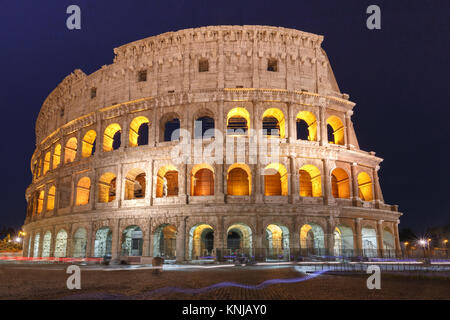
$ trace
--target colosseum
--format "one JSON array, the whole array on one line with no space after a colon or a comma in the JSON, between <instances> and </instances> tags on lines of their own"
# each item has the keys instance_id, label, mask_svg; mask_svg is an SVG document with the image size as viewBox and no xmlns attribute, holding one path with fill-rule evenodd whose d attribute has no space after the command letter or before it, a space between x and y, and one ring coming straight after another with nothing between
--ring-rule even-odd
<instances>
[{"instance_id":1,"label":"colosseum","mask_svg":"<svg viewBox=\"0 0 450 320\"><path fill-rule=\"evenodd\" d=\"M164 257L165 261L188 262L226 261L238 253L250 255L259 261L299 260L304 258L395 257L400 249L398 230L400 213L397 206L384 203L378 176L381 160L374 152L360 150L351 118L355 104L339 89L327 55L321 47L323 36L286 28L262 26L209 26L166 33L133 42L114 49L114 62L89 75L78 69L66 77L45 99L36 122L36 148L31 159L32 184L26 189L27 213L23 228L27 235L24 242L24 257L109 257L115 262L147 263L154 257Z\"/></svg>"}]
</instances>

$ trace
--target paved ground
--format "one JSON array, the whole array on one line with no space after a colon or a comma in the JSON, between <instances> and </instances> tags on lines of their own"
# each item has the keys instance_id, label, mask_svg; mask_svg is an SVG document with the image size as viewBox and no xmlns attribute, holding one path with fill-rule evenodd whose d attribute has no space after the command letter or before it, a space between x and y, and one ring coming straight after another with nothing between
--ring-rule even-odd
<instances>
[{"instance_id":1,"label":"paved ground","mask_svg":"<svg viewBox=\"0 0 450 320\"><path fill-rule=\"evenodd\" d=\"M0 299L180 299L184 300L191 299L310 299L450 299L450 278L445 276L428 277L396 275L383 273L381 279L381 290L368 290L366 284L368 275L362 274L343 275L323 274L314 277L298 272L293 266L233 267L178 269L166 270L156 277L150 269L124 270L113 269L101 270L97 268L82 268L81 277L82 290L68 290L66 286L68 275L65 271L66 266L59 266L42 265L38 266L16 265L0 265ZM236 287L237 284L249 287Z\"/></svg>"}]
</instances>

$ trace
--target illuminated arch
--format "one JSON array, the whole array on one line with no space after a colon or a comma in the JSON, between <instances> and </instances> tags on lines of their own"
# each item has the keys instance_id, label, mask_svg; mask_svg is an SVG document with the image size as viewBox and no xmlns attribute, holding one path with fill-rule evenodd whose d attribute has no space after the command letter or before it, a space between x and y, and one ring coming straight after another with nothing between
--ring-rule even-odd
<instances>
[{"instance_id":1,"label":"illuminated arch","mask_svg":"<svg viewBox=\"0 0 450 320\"><path fill-rule=\"evenodd\" d=\"M227 177L227 195L236 195L240 196L245 195L251 195L251 171L248 165L240 163L235 163L228 168Z\"/></svg>"},{"instance_id":2,"label":"illuminated arch","mask_svg":"<svg viewBox=\"0 0 450 320\"><path fill-rule=\"evenodd\" d=\"M43 210L44 200L45 194L44 190L40 190L38 194L37 205L37 214L41 214Z\"/></svg>"},{"instance_id":3,"label":"illuminated arch","mask_svg":"<svg viewBox=\"0 0 450 320\"><path fill-rule=\"evenodd\" d=\"M332 194L334 198L350 198L350 188L349 177L345 170L341 168L337 168L332 171L331 178L331 184Z\"/></svg>"},{"instance_id":4,"label":"illuminated arch","mask_svg":"<svg viewBox=\"0 0 450 320\"><path fill-rule=\"evenodd\" d=\"M283 164L276 163L271 163L265 167L264 174L264 194L267 196L288 196L288 180L287 171Z\"/></svg>"},{"instance_id":5,"label":"illuminated arch","mask_svg":"<svg viewBox=\"0 0 450 320\"><path fill-rule=\"evenodd\" d=\"M378 254L377 249L377 241L376 230L372 227L367 226L369 227L364 227L361 229L362 241L363 255L367 257L376 257Z\"/></svg>"},{"instance_id":6,"label":"illuminated arch","mask_svg":"<svg viewBox=\"0 0 450 320\"><path fill-rule=\"evenodd\" d=\"M236 223L228 227L227 232L227 246L226 244L227 249L231 251L230 253L233 254L240 252L240 253L244 253L251 256L252 254L253 241L252 238L252 232L251 228L247 225L243 223Z\"/></svg>"},{"instance_id":7,"label":"illuminated arch","mask_svg":"<svg viewBox=\"0 0 450 320\"><path fill-rule=\"evenodd\" d=\"M352 228L343 225L339 225L335 227L334 234L334 256L353 256L353 247L354 249L353 243L354 241Z\"/></svg>"},{"instance_id":8,"label":"illuminated arch","mask_svg":"<svg viewBox=\"0 0 450 320\"><path fill-rule=\"evenodd\" d=\"M44 157L43 174L45 175L50 169L50 157L51 159L50 151L46 152L46 153Z\"/></svg>"},{"instance_id":9,"label":"illuminated arch","mask_svg":"<svg viewBox=\"0 0 450 320\"><path fill-rule=\"evenodd\" d=\"M138 168L134 168L129 171L125 177L125 200L138 199L145 197L146 189L146 175L144 170Z\"/></svg>"},{"instance_id":10,"label":"illuminated arch","mask_svg":"<svg viewBox=\"0 0 450 320\"><path fill-rule=\"evenodd\" d=\"M43 240L42 253L42 257L50 257L51 245L51 237L52 235L50 231L47 231L44 235Z\"/></svg>"},{"instance_id":11,"label":"illuminated arch","mask_svg":"<svg viewBox=\"0 0 450 320\"><path fill-rule=\"evenodd\" d=\"M265 245L267 249L267 259L281 260L279 259L285 260L289 259L290 253L289 233L289 229L283 225L277 224L270 224L266 227L265 234Z\"/></svg>"},{"instance_id":12,"label":"illuminated arch","mask_svg":"<svg viewBox=\"0 0 450 320\"><path fill-rule=\"evenodd\" d=\"M103 227L99 229L98 229L96 233L94 245L94 256L97 257L101 257L110 256L112 252L112 232L110 228L108 227Z\"/></svg>"},{"instance_id":13,"label":"illuminated arch","mask_svg":"<svg viewBox=\"0 0 450 320\"><path fill-rule=\"evenodd\" d=\"M77 149L77 140L74 136L67 141L65 148L65 152L64 163L69 163L74 161L76 157Z\"/></svg>"},{"instance_id":14,"label":"illuminated arch","mask_svg":"<svg viewBox=\"0 0 450 320\"><path fill-rule=\"evenodd\" d=\"M54 254L55 258L66 257L67 253L67 232L63 229L62 229L57 233L55 241L55 250Z\"/></svg>"},{"instance_id":15,"label":"illuminated arch","mask_svg":"<svg viewBox=\"0 0 450 320\"><path fill-rule=\"evenodd\" d=\"M241 135L245 134L246 135L251 127L250 118L250 114L245 108L241 107L237 107L230 110L227 115L227 135Z\"/></svg>"},{"instance_id":16,"label":"illuminated arch","mask_svg":"<svg viewBox=\"0 0 450 320\"><path fill-rule=\"evenodd\" d=\"M157 173L156 193L156 197L160 198L164 196L164 178L167 182L167 197L172 196L178 196L178 171L176 167L172 165L167 165L160 168Z\"/></svg>"},{"instance_id":17,"label":"illuminated arch","mask_svg":"<svg viewBox=\"0 0 450 320\"><path fill-rule=\"evenodd\" d=\"M84 258L86 257L87 237L87 232L85 228L78 228L73 237L73 257L80 258Z\"/></svg>"},{"instance_id":18,"label":"illuminated arch","mask_svg":"<svg viewBox=\"0 0 450 320\"><path fill-rule=\"evenodd\" d=\"M309 141L317 141L317 121L315 116L312 112L306 111L301 111L297 114L296 118L297 126L297 139L302 139L302 138L299 131L299 127L302 121L306 124L308 133L308 137L304 137Z\"/></svg>"},{"instance_id":19,"label":"illuminated arch","mask_svg":"<svg viewBox=\"0 0 450 320\"><path fill-rule=\"evenodd\" d=\"M302 249L306 251L306 254L310 254L319 255L324 254L325 245L325 241L324 232L321 226L317 224L313 223L309 223L302 226L300 230L300 245Z\"/></svg>"},{"instance_id":20,"label":"illuminated arch","mask_svg":"<svg viewBox=\"0 0 450 320\"><path fill-rule=\"evenodd\" d=\"M85 205L89 203L90 191L91 182L89 178L90 177L83 177L78 181L76 191L76 204L77 206L81 205Z\"/></svg>"},{"instance_id":21,"label":"illuminated arch","mask_svg":"<svg viewBox=\"0 0 450 320\"><path fill-rule=\"evenodd\" d=\"M117 181L116 176L114 173L108 172L102 175L99 179L98 184L98 202L103 203L107 203L115 200L116 198L116 187Z\"/></svg>"},{"instance_id":22,"label":"illuminated arch","mask_svg":"<svg viewBox=\"0 0 450 320\"><path fill-rule=\"evenodd\" d=\"M111 124L105 129L103 137L103 151L107 152L118 149L120 147L121 141L120 143L121 137L121 128L119 124L115 123Z\"/></svg>"},{"instance_id":23,"label":"illuminated arch","mask_svg":"<svg viewBox=\"0 0 450 320\"><path fill-rule=\"evenodd\" d=\"M143 240L143 233L139 226L134 225L126 227L122 234L122 255L131 256L142 256Z\"/></svg>"},{"instance_id":24,"label":"illuminated arch","mask_svg":"<svg viewBox=\"0 0 450 320\"><path fill-rule=\"evenodd\" d=\"M53 169L57 168L60 164L61 158L61 144L57 144L55 147L53 154L53 160L52 169Z\"/></svg>"},{"instance_id":25,"label":"illuminated arch","mask_svg":"<svg viewBox=\"0 0 450 320\"><path fill-rule=\"evenodd\" d=\"M153 244L154 244L153 256L158 257L163 257L167 259L176 259L176 244L177 228L173 225L167 224L163 224L156 229L154 233L154 240Z\"/></svg>"},{"instance_id":26,"label":"illuminated arch","mask_svg":"<svg viewBox=\"0 0 450 320\"><path fill-rule=\"evenodd\" d=\"M189 260L197 260L203 257L208 257L212 255L214 247L214 231L213 227L207 224L197 224L190 229L189 236L189 245L188 254Z\"/></svg>"},{"instance_id":27,"label":"illuminated arch","mask_svg":"<svg viewBox=\"0 0 450 320\"><path fill-rule=\"evenodd\" d=\"M193 167L191 174L191 195L196 196L205 196L214 195L214 170L212 166L208 164L198 164Z\"/></svg>"},{"instance_id":28,"label":"illuminated arch","mask_svg":"<svg viewBox=\"0 0 450 320\"><path fill-rule=\"evenodd\" d=\"M366 201L372 201L373 199L372 182L371 178L369 174L365 172L360 172L362 173L359 173L357 178L358 182L359 196L361 200Z\"/></svg>"},{"instance_id":29,"label":"illuminated arch","mask_svg":"<svg viewBox=\"0 0 450 320\"><path fill-rule=\"evenodd\" d=\"M55 202L56 191L56 187L53 185L49 188L47 196L47 206L46 210L49 211L50 211L54 210Z\"/></svg>"},{"instance_id":30,"label":"illuminated arch","mask_svg":"<svg viewBox=\"0 0 450 320\"><path fill-rule=\"evenodd\" d=\"M84 136L84 137L82 141L82 157L90 157L95 152L96 132L93 130L89 130Z\"/></svg>"},{"instance_id":31,"label":"illuminated arch","mask_svg":"<svg viewBox=\"0 0 450 320\"><path fill-rule=\"evenodd\" d=\"M270 133L270 129L279 129L278 134L275 134L275 136L279 136L281 139L285 138L285 118L283 113L280 109L276 108L267 108L263 114L262 119L263 123L262 128L267 130L266 135L271 135ZM273 123L273 119L276 119L276 123Z\"/></svg>"},{"instance_id":32,"label":"illuminated arch","mask_svg":"<svg viewBox=\"0 0 450 320\"><path fill-rule=\"evenodd\" d=\"M39 255L39 247L40 237L40 233L37 233L34 238L34 244L33 253L33 257L38 257Z\"/></svg>"},{"instance_id":33,"label":"illuminated arch","mask_svg":"<svg viewBox=\"0 0 450 320\"><path fill-rule=\"evenodd\" d=\"M333 135L333 138L331 142L329 138L329 141L327 142L339 145L344 145L344 126L342 120L338 117L333 115L328 118L326 122L328 126L329 136Z\"/></svg>"},{"instance_id":34,"label":"illuminated arch","mask_svg":"<svg viewBox=\"0 0 450 320\"><path fill-rule=\"evenodd\" d=\"M148 143L148 128L149 122L148 118L147 118L143 116L138 116L132 120L130 124L129 137L129 143L130 147L134 147L142 145L147 145ZM146 130L146 134L142 131Z\"/></svg>"},{"instance_id":35,"label":"illuminated arch","mask_svg":"<svg viewBox=\"0 0 450 320\"><path fill-rule=\"evenodd\" d=\"M300 188L299 192L301 197L321 197L322 195L321 178L321 174L319 169L313 165L308 164L301 167L299 171L299 182Z\"/></svg>"},{"instance_id":36,"label":"illuminated arch","mask_svg":"<svg viewBox=\"0 0 450 320\"><path fill-rule=\"evenodd\" d=\"M395 257L395 244L394 237L391 231L386 227L383 230L383 246L384 256L387 257Z\"/></svg>"}]
</instances>

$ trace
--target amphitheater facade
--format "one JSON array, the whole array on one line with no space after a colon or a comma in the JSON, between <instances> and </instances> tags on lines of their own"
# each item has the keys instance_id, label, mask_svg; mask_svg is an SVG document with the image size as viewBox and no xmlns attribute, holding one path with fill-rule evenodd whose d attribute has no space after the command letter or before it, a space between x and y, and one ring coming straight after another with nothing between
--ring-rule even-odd
<instances>
[{"instance_id":1,"label":"amphitheater facade","mask_svg":"<svg viewBox=\"0 0 450 320\"><path fill-rule=\"evenodd\" d=\"M327 56L322 47L323 36L290 29L262 26L212 26L166 33L127 44L115 49L114 62L89 75L77 70L70 74L52 91L43 104L36 123L36 147L31 160L32 182L25 192L28 204L25 225L24 257L102 257L110 255L115 262L122 258L143 263L148 258L159 256L178 261L225 260L237 253L251 254L260 260L291 260L306 256L392 256L400 250L398 227L400 214L397 206L384 203L378 177L381 159L373 153L360 150L351 118L355 104L348 95L340 92ZM260 150L261 140L254 141L253 136L265 137L270 146ZM213 160L199 156L199 150L209 150Z\"/></svg>"}]
</instances>

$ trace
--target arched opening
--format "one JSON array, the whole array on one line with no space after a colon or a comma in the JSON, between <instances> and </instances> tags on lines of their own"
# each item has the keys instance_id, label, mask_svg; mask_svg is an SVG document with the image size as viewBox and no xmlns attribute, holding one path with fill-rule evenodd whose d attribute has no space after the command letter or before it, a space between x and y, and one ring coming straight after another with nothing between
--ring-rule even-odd
<instances>
[{"instance_id":1,"label":"arched opening","mask_svg":"<svg viewBox=\"0 0 450 320\"><path fill-rule=\"evenodd\" d=\"M55 244L55 251L54 256L58 258L62 257L66 257L67 241L67 233L66 231L62 229L57 234Z\"/></svg>"},{"instance_id":2,"label":"arched opening","mask_svg":"<svg viewBox=\"0 0 450 320\"><path fill-rule=\"evenodd\" d=\"M247 135L248 131L250 128L250 117L249 113L246 109L241 107L237 107L230 110L227 115L227 135Z\"/></svg>"},{"instance_id":3,"label":"arched opening","mask_svg":"<svg viewBox=\"0 0 450 320\"><path fill-rule=\"evenodd\" d=\"M37 205L37 214L41 214L43 210L43 207L45 194L44 190L40 190L38 194Z\"/></svg>"},{"instance_id":4,"label":"arched opening","mask_svg":"<svg viewBox=\"0 0 450 320\"><path fill-rule=\"evenodd\" d=\"M277 163L272 163L267 165L264 172L264 192L265 196L288 196L288 182L287 171L285 167L281 164Z\"/></svg>"},{"instance_id":5,"label":"arched opening","mask_svg":"<svg viewBox=\"0 0 450 320\"><path fill-rule=\"evenodd\" d=\"M76 157L77 149L77 140L74 136L67 141L65 148L65 152L64 163L66 164L74 161Z\"/></svg>"},{"instance_id":6,"label":"arched opening","mask_svg":"<svg viewBox=\"0 0 450 320\"><path fill-rule=\"evenodd\" d=\"M51 245L51 233L52 232L48 231L44 234L43 242L42 253L42 257L50 257Z\"/></svg>"},{"instance_id":7,"label":"arched opening","mask_svg":"<svg viewBox=\"0 0 450 320\"><path fill-rule=\"evenodd\" d=\"M247 225L242 223L237 223L230 226L227 230L227 251L228 251L227 255L233 257L237 254L244 254L250 257L252 256L252 232L251 228ZM227 256L224 257L227 258Z\"/></svg>"},{"instance_id":8,"label":"arched opening","mask_svg":"<svg viewBox=\"0 0 450 320\"><path fill-rule=\"evenodd\" d=\"M299 193L301 197L322 197L321 175L320 171L316 166L307 164L301 167L299 171L299 180L300 188Z\"/></svg>"},{"instance_id":9,"label":"arched opening","mask_svg":"<svg viewBox=\"0 0 450 320\"><path fill-rule=\"evenodd\" d=\"M102 203L106 203L114 201L116 198L116 184L117 180L115 174L110 172L107 172L102 175L99 179L98 186L98 202Z\"/></svg>"},{"instance_id":10,"label":"arched opening","mask_svg":"<svg viewBox=\"0 0 450 320\"><path fill-rule=\"evenodd\" d=\"M160 123L160 142L169 141L174 141L179 140L180 136L180 120L177 114L173 113L171 113L162 117Z\"/></svg>"},{"instance_id":11,"label":"arched opening","mask_svg":"<svg viewBox=\"0 0 450 320\"><path fill-rule=\"evenodd\" d=\"M85 228L79 228L74 235L73 241L73 257L80 258L85 258L86 256L87 236L87 232Z\"/></svg>"},{"instance_id":12,"label":"arched opening","mask_svg":"<svg viewBox=\"0 0 450 320\"><path fill-rule=\"evenodd\" d=\"M227 194L229 195L242 196L246 196L251 194L251 172L249 168L246 164L234 164L229 167L227 177Z\"/></svg>"},{"instance_id":13,"label":"arched opening","mask_svg":"<svg viewBox=\"0 0 450 320\"><path fill-rule=\"evenodd\" d=\"M174 196L178 196L178 171L175 166L171 165L167 165L162 167L158 170L157 176L156 195L157 198Z\"/></svg>"},{"instance_id":14,"label":"arched opening","mask_svg":"<svg viewBox=\"0 0 450 320\"><path fill-rule=\"evenodd\" d=\"M137 226L129 226L123 231L122 238L122 255L131 256L142 256L143 234L142 230Z\"/></svg>"},{"instance_id":15,"label":"arched opening","mask_svg":"<svg viewBox=\"0 0 450 320\"><path fill-rule=\"evenodd\" d=\"M86 158L91 156L95 153L96 145L96 132L93 130L89 130L85 135L82 141L82 157Z\"/></svg>"},{"instance_id":16,"label":"arched opening","mask_svg":"<svg viewBox=\"0 0 450 320\"><path fill-rule=\"evenodd\" d=\"M289 231L287 227L277 224L269 224L266 229L265 236L265 246L267 249L266 256L267 260L289 260L290 252L289 235Z\"/></svg>"},{"instance_id":17,"label":"arched opening","mask_svg":"<svg viewBox=\"0 0 450 320\"><path fill-rule=\"evenodd\" d=\"M331 178L331 184L332 194L334 198L350 198L350 186L348 174L347 175L346 171L341 168L337 168L332 171Z\"/></svg>"},{"instance_id":18,"label":"arched opening","mask_svg":"<svg viewBox=\"0 0 450 320\"><path fill-rule=\"evenodd\" d=\"M50 167L50 157L51 159L50 151L49 151L45 153L44 160L43 173L44 175L49 171Z\"/></svg>"},{"instance_id":19,"label":"arched opening","mask_svg":"<svg viewBox=\"0 0 450 320\"><path fill-rule=\"evenodd\" d=\"M298 139L312 141L317 141L317 123L316 118L312 112L306 111L302 111L297 114L296 120L297 138Z\"/></svg>"},{"instance_id":20,"label":"arched opening","mask_svg":"<svg viewBox=\"0 0 450 320\"><path fill-rule=\"evenodd\" d=\"M263 135L272 136L283 138L285 138L285 118L283 113L280 109L274 108L269 108L263 113L262 126L263 131Z\"/></svg>"},{"instance_id":21,"label":"arched opening","mask_svg":"<svg viewBox=\"0 0 450 320\"><path fill-rule=\"evenodd\" d=\"M206 139L211 138L215 136L214 132L215 127L215 123L213 118L208 116L204 116L196 119L194 123L194 138L197 139Z\"/></svg>"},{"instance_id":22,"label":"arched opening","mask_svg":"<svg viewBox=\"0 0 450 320\"><path fill-rule=\"evenodd\" d=\"M370 227L363 227L361 231L362 236L362 240L363 254L366 257L376 257L377 255L377 242L376 231L374 228Z\"/></svg>"},{"instance_id":23,"label":"arched opening","mask_svg":"<svg viewBox=\"0 0 450 320\"><path fill-rule=\"evenodd\" d=\"M121 143L121 128L119 124L115 123L114 123L112 124L111 124L105 129L103 139L103 151L107 152L111 151L116 150L120 147Z\"/></svg>"},{"instance_id":24,"label":"arched opening","mask_svg":"<svg viewBox=\"0 0 450 320\"><path fill-rule=\"evenodd\" d=\"M130 124L129 137L129 143L130 147L134 147L144 145L148 145L149 125L149 119L143 116L140 116L133 119Z\"/></svg>"},{"instance_id":25,"label":"arched opening","mask_svg":"<svg viewBox=\"0 0 450 320\"><path fill-rule=\"evenodd\" d=\"M336 116L330 116L327 120L327 126L328 142L332 144L343 145L344 145L344 127L342 122L340 118Z\"/></svg>"},{"instance_id":26,"label":"arched opening","mask_svg":"<svg viewBox=\"0 0 450 320\"><path fill-rule=\"evenodd\" d=\"M38 257L39 255L39 249L40 235L41 234L37 233L34 238L34 244L33 253L33 257Z\"/></svg>"},{"instance_id":27,"label":"arched opening","mask_svg":"<svg viewBox=\"0 0 450 320\"><path fill-rule=\"evenodd\" d=\"M319 224L310 223L302 226L300 230L300 244L302 251L302 255L325 255L325 241L323 229Z\"/></svg>"},{"instance_id":28,"label":"arched opening","mask_svg":"<svg viewBox=\"0 0 450 320\"><path fill-rule=\"evenodd\" d=\"M94 245L94 256L96 257L100 257L111 256L112 248L112 232L110 228L108 227L103 227L97 230Z\"/></svg>"},{"instance_id":29,"label":"arched opening","mask_svg":"<svg viewBox=\"0 0 450 320\"><path fill-rule=\"evenodd\" d=\"M214 195L214 170L211 165L205 164L200 164L194 166L191 173L191 195L196 196L207 196Z\"/></svg>"},{"instance_id":30,"label":"arched opening","mask_svg":"<svg viewBox=\"0 0 450 320\"><path fill-rule=\"evenodd\" d=\"M372 186L372 181L370 175L365 172L360 172L362 173L359 173L357 178L358 182L359 198L364 201L372 201L373 199Z\"/></svg>"},{"instance_id":31,"label":"arched opening","mask_svg":"<svg viewBox=\"0 0 450 320\"><path fill-rule=\"evenodd\" d=\"M175 226L167 224L163 224L157 228L154 234L154 251L153 255L159 257L163 257L167 260L172 260L176 258L176 240L177 230Z\"/></svg>"},{"instance_id":32,"label":"arched opening","mask_svg":"<svg viewBox=\"0 0 450 320\"><path fill-rule=\"evenodd\" d=\"M340 225L335 227L334 234L334 255L338 257L348 257L353 256L353 233L352 229L346 226Z\"/></svg>"},{"instance_id":33,"label":"arched opening","mask_svg":"<svg viewBox=\"0 0 450 320\"><path fill-rule=\"evenodd\" d=\"M125 178L125 200L137 199L141 199L145 197L146 189L146 174L142 169L137 168L130 170L127 174Z\"/></svg>"},{"instance_id":34,"label":"arched opening","mask_svg":"<svg viewBox=\"0 0 450 320\"><path fill-rule=\"evenodd\" d=\"M383 242L384 256L386 257L390 257L395 258L396 254L395 253L395 244L393 235L389 229L388 228L384 228L383 233Z\"/></svg>"},{"instance_id":35,"label":"arched opening","mask_svg":"<svg viewBox=\"0 0 450 320\"><path fill-rule=\"evenodd\" d=\"M61 144L57 144L55 147L53 154L53 160L52 169L53 169L57 168L60 164L61 158Z\"/></svg>"},{"instance_id":36,"label":"arched opening","mask_svg":"<svg viewBox=\"0 0 450 320\"><path fill-rule=\"evenodd\" d=\"M47 196L47 211L51 211L54 210L55 201L56 189L54 185L52 185L49 189Z\"/></svg>"},{"instance_id":37,"label":"arched opening","mask_svg":"<svg viewBox=\"0 0 450 320\"><path fill-rule=\"evenodd\" d=\"M204 224L200 224L191 228L189 235L189 259L195 260L212 258L210 257L213 256L214 242L214 229L210 225Z\"/></svg>"},{"instance_id":38,"label":"arched opening","mask_svg":"<svg viewBox=\"0 0 450 320\"><path fill-rule=\"evenodd\" d=\"M91 182L89 178L88 177L84 177L79 180L77 184L76 195L76 204L77 206L81 205L85 205L89 203Z\"/></svg>"}]
</instances>

